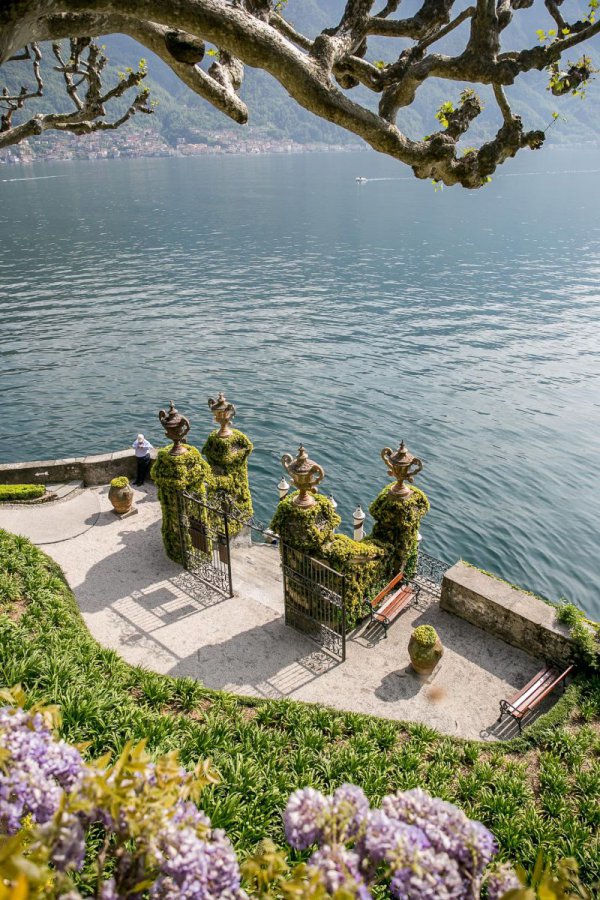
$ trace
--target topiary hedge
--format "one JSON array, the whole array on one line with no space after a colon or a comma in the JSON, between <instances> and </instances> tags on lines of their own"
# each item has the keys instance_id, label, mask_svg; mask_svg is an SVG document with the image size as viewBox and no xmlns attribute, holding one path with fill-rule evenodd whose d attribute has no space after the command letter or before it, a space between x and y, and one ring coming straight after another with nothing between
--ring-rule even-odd
<instances>
[{"instance_id":1,"label":"topiary hedge","mask_svg":"<svg viewBox=\"0 0 600 900\"><path fill-rule=\"evenodd\" d=\"M294 491L284 499L280 501L270 525L271 530L280 536L282 542L302 552L313 555L320 555L322 545L331 539L334 530L341 522L341 518L335 511L330 501L326 496L319 494L314 495L316 503L312 506L305 508L300 507L294 504L294 498L298 496L299 491Z\"/></svg>"},{"instance_id":2,"label":"topiary hedge","mask_svg":"<svg viewBox=\"0 0 600 900\"><path fill-rule=\"evenodd\" d=\"M17 502L38 499L46 494L46 488L44 485L32 484L18 484L16 485L0 485L0 502Z\"/></svg>"},{"instance_id":3,"label":"topiary hedge","mask_svg":"<svg viewBox=\"0 0 600 900\"><path fill-rule=\"evenodd\" d=\"M375 522L370 538L378 543L385 546L387 550L388 573L390 577L402 570L407 578L411 578L416 573L418 553L418 532L421 519L429 511L430 505L425 493L416 487L412 487L410 497L402 498L390 491L394 485L390 484L384 488L370 506L370 512Z\"/></svg>"},{"instance_id":4,"label":"topiary hedge","mask_svg":"<svg viewBox=\"0 0 600 900\"><path fill-rule=\"evenodd\" d=\"M346 576L345 602L346 606L346 622L348 630L354 628L365 614L363 601L382 587L386 579L386 550L370 540L356 541L344 534L338 534L322 547L318 556L330 566Z\"/></svg>"},{"instance_id":5,"label":"topiary hedge","mask_svg":"<svg viewBox=\"0 0 600 900\"><path fill-rule=\"evenodd\" d=\"M253 513L253 509L248 474L248 459L254 445L243 432L234 429L229 437L221 438L215 430L209 435L201 451L212 469L213 481L207 495L210 502L216 490L225 492L233 501L237 509L235 514L244 519L249 519ZM243 527L242 523L232 518L229 522L230 536L237 534Z\"/></svg>"},{"instance_id":6,"label":"topiary hedge","mask_svg":"<svg viewBox=\"0 0 600 900\"><path fill-rule=\"evenodd\" d=\"M163 542L167 556L175 562L183 564L179 519L178 495L183 490L195 493L202 497L206 496L206 488L213 483L210 467L197 448L187 444L187 452L179 456L172 456L169 452L172 445L159 450L150 474L157 486L162 512L162 530Z\"/></svg>"}]
</instances>

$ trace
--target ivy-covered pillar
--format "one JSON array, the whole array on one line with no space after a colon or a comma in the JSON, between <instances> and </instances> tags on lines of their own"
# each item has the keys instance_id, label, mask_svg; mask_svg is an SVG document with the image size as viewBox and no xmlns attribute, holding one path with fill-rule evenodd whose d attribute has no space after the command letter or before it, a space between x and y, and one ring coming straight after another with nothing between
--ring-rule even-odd
<instances>
[{"instance_id":1,"label":"ivy-covered pillar","mask_svg":"<svg viewBox=\"0 0 600 900\"><path fill-rule=\"evenodd\" d=\"M404 483L411 480L422 470L422 462L411 454L402 442L394 454L390 448L384 448L381 454L388 468L388 473L396 479L395 483L384 488L370 506L370 512L375 522L370 538L386 548L388 573L390 577L402 570L407 578L413 577L417 569L418 551L418 534L421 520L431 507L424 491Z\"/></svg>"},{"instance_id":2,"label":"ivy-covered pillar","mask_svg":"<svg viewBox=\"0 0 600 900\"><path fill-rule=\"evenodd\" d=\"M211 468L213 481L209 495L213 490L225 492L235 505L234 511L236 516L243 519L248 519L253 515L253 510L248 473L248 460L254 445L243 432L230 427L230 422L236 412L234 405L228 402L221 392L217 400L209 399L208 404L220 427L209 435L202 449L204 455ZM242 529L242 523L232 519L229 524L232 537Z\"/></svg>"},{"instance_id":3,"label":"ivy-covered pillar","mask_svg":"<svg viewBox=\"0 0 600 900\"><path fill-rule=\"evenodd\" d=\"M319 557L322 546L331 539L335 528L340 524L341 520L329 498L318 493L316 489L325 474L322 467L309 458L305 448L300 444L297 456L294 460L290 454L283 454L282 463L297 490L280 501L270 527L280 538L282 544L307 554Z\"/></svg>"},{"instance_id":4,"label":"ivy-covered pillar","mask_svg":"<svg viewBox=\"0 0 600 900\"><path fill-rule=\"evenodd\" d=\"M174 442L167 447L160 449L152 469L152 477L157 486L162 513L162 534L165 551L168 557L178 563L183 564L179 515L180 493L185 491L205 496L207 484L211 481L210 467L196 447L183 443L185 436L189 431L189 420L177 412L172 401L168 413L161 409L159 416L167 435Z\"/></svg>"}]
</instances>

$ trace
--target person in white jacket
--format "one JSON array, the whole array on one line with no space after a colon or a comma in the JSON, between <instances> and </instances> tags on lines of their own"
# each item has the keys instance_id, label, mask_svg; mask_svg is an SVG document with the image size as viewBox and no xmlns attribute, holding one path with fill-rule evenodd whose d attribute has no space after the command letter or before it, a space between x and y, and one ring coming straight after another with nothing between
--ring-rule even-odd
<instances>
[{"instance_id":1,"label":"person in white jacket","mask_svg":"<svg viewBox=\"0 0 600 900\"><path fill-rule=\"evenodd\" d=\"M134 483L137 487L143 485L149 470L151 461L150 450L153 449L152 445L145 439L144 435L140 433L132 445L135 452L137 463L137 468L136 479Z\"/></svg>"}]
</instances>

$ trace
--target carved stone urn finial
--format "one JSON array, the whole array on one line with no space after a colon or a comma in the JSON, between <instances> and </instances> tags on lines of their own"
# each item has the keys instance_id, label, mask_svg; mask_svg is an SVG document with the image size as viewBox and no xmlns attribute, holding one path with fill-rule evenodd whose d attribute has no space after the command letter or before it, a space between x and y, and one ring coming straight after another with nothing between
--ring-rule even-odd
<instances>
[{"instance_id":1,"label":"carved stone urn finial","mask_svg":"<svg viewBox=\"0 0 600 900\"><path fill-rule=\"evenodd\" d=\"M422 461L418 458L412 455L405 446L402 440L397 450L394 454L391 449L387 447L381 451L381 456L388 468L388 474L392 477L396 478L396 483L391 488L389 492L402 499L405 499L411 495L411 488L406 484L404 484L405 481L412 482L415 475L422 471L423 465Z\"/></svg>"},{"instance_id":2,"label":"carved stone urn finial","mask_svg":"<svg viewBox=\"0 0 600 900\"><path fill-rule=\"evenodd\" d=\"M300 444L296 460L289 454L284 454L281 459L282 465L290 476L295 488L300 492L294 499L293 503L302 508L312 507L316 502L313 496L316 492L317 485L323 480L325 473L322 467L309 458L305 448Z\"/></svg>"},{"instance_id":3,"label":"carved stone urn finial","mask_svg":"<svg viewBox=\"0 0 600 900\"><path fill-rule=\"evenodd\" d=\"M158 416L168 438L173 442L173 446L169 453L173 456L180 456L186 453L188 448L181 444L190 429L190 423L186 416L180 414L174 406L173 401L170 401L170 406L168 412L164 410L160 410Z\"/></svg>"},{"instance_id":4,"label":"carved stone urn finial","mask_svg":"<svg viewBox=\"0 0 600 900\"><path fill-rule=\"evenodd\" d=\"M226 400L223 392L220 392L217 399L208 398L208 405L217 423L220 427L217 433L218 437L225 438L231 436L232 430L229 426L230 421L236 415L236 409L234 405Z\"/></svg>"}]
</instances>

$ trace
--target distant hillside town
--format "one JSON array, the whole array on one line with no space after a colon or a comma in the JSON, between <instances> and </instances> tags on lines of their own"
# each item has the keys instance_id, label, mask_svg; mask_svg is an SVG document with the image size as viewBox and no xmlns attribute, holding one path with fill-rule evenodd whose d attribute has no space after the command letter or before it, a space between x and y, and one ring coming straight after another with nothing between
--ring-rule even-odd
<instances>
[{"instance_id":1,"label":"distant hillside town","mask_svg":"<svg viewBox=\"0 0 600 900\"><path fill-rule=\"evenodd\" d=\"M320 142L300 143L292 139L272 138L258 136L240 138L239 131L227 130L210 135L210 139L206 139L195 142L178 139L174 145L169 144L156 129L149 128L126 131L97 133L92 135L81 137L53 132L0 151L0 164L23 164L39 161L57 161L155 157L177 157L222 154L261 154L315 152L344 152L366 150L366 146L359 143L330 143Z\"/></svg>"}]
</instances>

